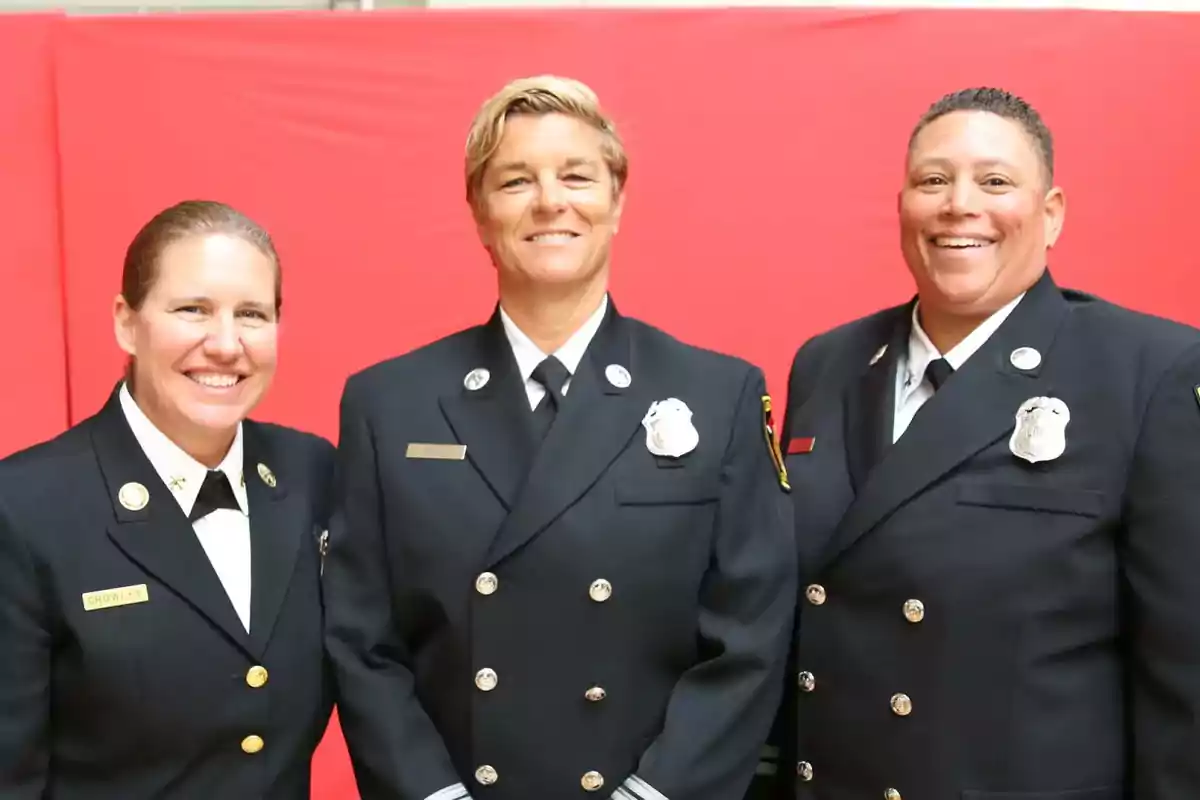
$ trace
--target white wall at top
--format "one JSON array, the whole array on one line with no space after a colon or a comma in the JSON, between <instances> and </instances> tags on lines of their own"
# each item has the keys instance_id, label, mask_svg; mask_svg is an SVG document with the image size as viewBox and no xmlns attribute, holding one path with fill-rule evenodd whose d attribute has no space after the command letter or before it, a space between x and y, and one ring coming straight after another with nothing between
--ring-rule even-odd
<instances>
[{"instance_id":1,"label":"white wall at top","mask_svg":"<svg viewBox=\"0 0 1200 800\"><path fill-rule=\"evenodd\" d=\"M611 7L743 7L824 6L855 7L1008 8L1077 8L1137 11L1141 10L1200 11L1200 0L857 0L853 2L835 3L828 0L425 0L428 7Z\"/></svg>"}]
</instances>

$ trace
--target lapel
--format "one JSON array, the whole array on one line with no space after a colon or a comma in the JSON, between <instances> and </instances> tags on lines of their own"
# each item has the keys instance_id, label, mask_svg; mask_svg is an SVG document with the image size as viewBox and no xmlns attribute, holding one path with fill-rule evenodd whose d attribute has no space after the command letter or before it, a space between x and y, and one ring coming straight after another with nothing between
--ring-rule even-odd
<instances>
[{"instance_id":1,"label":"lapel","mask_svg":"<svg viewBox=\"0 0 1200 800\"><path fill-rule=\"evenodd\" d=\"M218 577L184 513L141 449L120 408L118 395L115 390L103 408L92 420L91 435L94 449L115 517L109 528L109 536L123 552L221 630L231 641L249 653L249 639ZM136 510L127 509L118 499L121 488L132 481L148 490L149 499L145 506Z\"/></svg>"},{"instance_id":2,"label":"lapel","mask_svg":"<svg viewBox=\"0 0 1200 800\"><path fill-rule=\"evenodd\" d=\"M900 440L890 447L862 485L826 547L824 561L830 561L881 522L898 507L968 459L1012 431L1018 406L1027 399L1050 391L1039 378L1068 307L1047 271L985 344L921 408ZM1043 357L1037 368L1021 371L1011 364L1010 355L1017 347L1034 347ZM890 407L881 410L880 416L890 422L895 411Z\"/></svg>"},{"instance_id":3,"label":"lapel","mask_svg":"<svg viewBox=\"0 0 1200 800\"><path fill-rule=\"evenodd\" d=\"M286 502L296 473L288 469L288 464L272 452L264 430L248 419L244 424L243 474L247 491L251 540L251 559L252 581L249 643L256 658L263 655L293 575L300 544L310 524L302 493L293 497L293 502ZM260 463L270 470L269 476L274 478L274 487L259 470Z\"/></svg>"},{"instance_id":4,"label":"lapel","mask_svg":"<svg viewBox=\"0 0 1200 800\"><path fill-rule=\"evenodd\" d=\"M470 390L460 381L454 391L441 397L440 406L459 443L466 445L467 457L506 508L511 512L528 469L533 419L526 390L504 331L497 306L489 322L478 331L467 360L474 368L482 367L490 373L489 381L479 389Z\"/></svg>"},{"instance_id":5,"label":"lapel","mask_svg":"<svg viewBox=\"0 0 1200 800\"><path fill-rule=\"evenodd\" d=\"M648 407L651 384L648 373L639 379L630 323L618 314L610 301L609 310L572 379L568 392L556 419L534 459L517 502L502 525L487 554L487 565L493 565L524 545L541 532L587 491L624 449L637 430ZM625 367L632 377L631 386L624 388L613 385L605 376L606 367L616 364Z\"/></svg>"},{"instance_id":6,"label":"lapel","mask_svg":"<svg viewBox=\"0 0 1200 800\"><path fill-rule=\"evenodd\" d=\"M850 388L846 395L844 419L847 464L853 488L857 494L867 482L867 476L891 446L897 363L900 355L906 347L911 325L912 302L896 310L896 315L889 327L890 336L885 340L886 350L875 364L868 364L859 381Z\"/></svg>"}]
</instances>

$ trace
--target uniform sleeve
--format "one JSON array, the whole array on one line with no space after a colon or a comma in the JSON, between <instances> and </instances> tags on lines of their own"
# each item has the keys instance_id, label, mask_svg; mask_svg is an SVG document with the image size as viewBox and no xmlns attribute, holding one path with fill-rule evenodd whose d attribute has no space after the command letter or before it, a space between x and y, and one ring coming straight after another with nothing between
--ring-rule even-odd
<instances>
[{"instance_id":1,"label":"uniform sleeve","mask_svg":"<svg viewBox=\"0 0 1200 800\"><path fill-rule=\"evenodd\" d=\"M49 756L48 740L50 715L51 637L43 593L39 586L33 559L16 532L14 523L0 503L0 665L0 796L8 800L38 800L46 790Z\"/></svg>"},{"instance_id":2,"label":"uniform sleeve","mask_svg":"<svg viewBox=\"0 0 1200 800\"><path fill-rule=\"evenodd\" d=\"M313 456L314 474L311 492L316 525L314 546L318 554L319 576L324 575L324 562L328 539L328 531L333 493L333 470L336 452L334 446L324 438L316 437ZM319 716L321 721L319 734L313 745L314 749L319 746L321 737L327 728L334 709L336 688L334 671L327 649L323 653L322 694ZM318 583L323 621L326 606L323 576Z\"/></svg>"},{"instance_id":3,"label":"uniform sleeve","mask_svg":"<svg viewBox=\"0 0 1200 800\"><path fill-rule=\"evenodd\" d=\"M443 741L416 697L408 650L393 625L388 553L384 534L375 446L368 421L357 406L353 378L347 385L342 402L333 509L324 574L326 605L326 643L336 680L338 713L362 800L460 800L470 797L456 774Z\"/></svg>"},{"instance_id":4,"label":"uniform sleeve","mask_svg":"<svg viewBox=\"0 0 1200 800\"><path fill-rule=\"evenodd\" d=\"M636 772L612 796L617 800L727 800L741 797L748 787L779 704L792 628L797 586L796 559L790 500L784 491L766 436L764 414L765 383L761 371L754 369L743 385L723 466L722 482L710 570L702 585L698 631L703 659L684 673L671 695L662 732L643 755Z\"/></svg>"},{"instance_id":5,"label":"uniform sleeve","mask_svg":"<svg viewBox=\"0 0 1200 800\"><path fill-rule=\"evenodd\" d=\"M1133 795L1142 800L1191 800L1200 796L1200 579L1196 576L1200 563L1200 348L1193 348L1169 370L1154 392L1146 411L1128 483L1122 565L1128 594L1126 642L1130 660Z\"/></svg>"},{"instance_id":6,"label":"uniform sleeve","mask_svg":"<svg viewBox=\"0 0 1200 800\"><path fill-rule=\"evenodd\" d=\"M789 653L780 706L762 751L758 766L744 800L790 800L794 797L795 777L797 723L796 684L789 677L797 673L795 646L796 638L794 632L789 644ZM817 339L810 339L795 353L789 373L782 424L779 439L784 454L791 439L797 409L806 401L811 391L814 343Z\"/></svg>"}]
</instances>

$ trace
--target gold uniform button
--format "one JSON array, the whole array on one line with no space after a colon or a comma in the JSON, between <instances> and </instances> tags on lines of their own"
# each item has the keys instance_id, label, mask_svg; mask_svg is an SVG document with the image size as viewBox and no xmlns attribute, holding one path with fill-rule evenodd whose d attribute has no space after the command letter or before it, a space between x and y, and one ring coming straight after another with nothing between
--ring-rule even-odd
<instances>
[{"instance_id":1,"label":"gold uniform button","mask_svg":"<svg viewBox=\"0 0 1200 800\"><path fill-rule=\"evenodd\" d=\"M818 584L811 584L806 589L806 598L810 604L819 606L825 603L827 596L825 588Z\"/></svg>"},{"instance_id":2,"label":"gold uniform button","mask_svg":"<svg viewBox=\"0 0 1200 800\"><path fill-rule=\"evenodd\" d=\"M590 771L581 776L581 784L585 791L592 792L596 791L603 787L604 783L604 779L602 775L595 771Z\"/></svg>"},{"instance_id":3,"label":"gold uniform button","mask_svg":"<svg viewBox=\"0 0 1200 800\"><path fill-rule=\"evenodd\" d=\"M801 780L807 782L812 780L814 771L812 766L809 762L801 761L797 765L797 774Z\"/></svg>"},{"instance_id":4,"label":"gold uniform button","mask_svg":"<svg viewBox=\"0 0 1200 800\"><path fill-rule=\"evenodd\" d=\"M890 703L892 709L895 714L899 716L908 716L913 711L913 704L910 697L902 693L897 693L892 696Z\"/></svg>"},{"instance_id":5,"label":"gold uniform button","mask_svg":"<svg viewBox=\"0 0 1200 800\"><path fill-rule=\"evenodd\" d=\"M475 584L476 590L479 594L487 596L495 593L498 587L498 578L494 573L488 572L483 572L477 578Z\"/></svg>"},{"instance_id":6,"label":"gold uniform button","mask_svg":"<svg viewBox=\"0 0 1200 800\"><path fill-rule=\"evenodd\" d=\"M598 702L604 700L606 696L606 692L604 688L599 686L594 686L585 691L585 698L591 702Z\"/></svg>"},{"instance_id":7,"label":"gold uniform button","mask_svg":"<svg viewBox=\"0 0 1200 800\"><path fill-rule=\"evenodd\" d=\"M919 623L924 619L925 611L924 605L919 599L909 599L904 603L903 612L906 619L911 623Z\"/></svg>"},{"instance_id":8,"label":"gold uniform button","mask_svg":"<svg viewBox=\"0 0 1200 800\"><path fill-rule=\"evenodd\" d=\"M244 738L241 743L241 749L248 754L255 754L262 750L264 746L264 741L259 735L251 735Z\"/></svg>"},{"instance_id":9,"label":"gold uniform button","mask_svg":"<svg viewBox=\"0 0 1200 800\"><path fill-rule=\"evenodd\" d=\"M268 672L264 667L256 665L249 669L245 677L247 685L255 689L260 688L266 684L268 680Z\"/></svg>"},{"instance_id":10,"label":"gold uniform button","mask_svg":"<svg viewBox=\"0 0 1200 800\"><path fill-rule=\"evenodd\" d=\"M811 672L803 671L798 674L798 684L800 689L805 692L812 692L815 688L815 677Z\"/></svg>"},{"instance_id":11,"label":"gold uniform button","mask_svg":"<svg viewBox=\"0 0 1200 800\"><path fill-rule=\"evenodd\" d=\"M496 672L489 668L483 668L476 673L475 680L476 687L485 692L492 691L496 686L498 682L498 676Z\"/></svg>"},{"instance_id":12,"label":"gold uniform button","mask_svg":"<svg viewBox=\"0 0 1200 800\"><path fill-rule=\"evenodd\" d=\"M596 602L605 602L611 597L613 590L611 583L607 580L603 579L598 579L593 582L589 588L589 595L592 600Z\"/></svg>"},{"instance_id":13,"label":"gold uniform button","mask_svg":"<svg viewBox=\"0 0 1200 800\"><path fill-rule=\"evenodd\" d=\"M889 788L885 790L884 795L885 800L902 800L902 797L899 791L893 788Z\"/></svg>"},{"instance_id":14,"label":"gold uniform button","mask_svg":"<svg viewBox=\"0 0 1200 800\"><path fill-rule=\"evenodd\" d=\"M491 765L482 765L475 770L475 777L478 782L483 785L491 785L496 783L498 779L498 773Z\"/></svg>"}]
</instances>

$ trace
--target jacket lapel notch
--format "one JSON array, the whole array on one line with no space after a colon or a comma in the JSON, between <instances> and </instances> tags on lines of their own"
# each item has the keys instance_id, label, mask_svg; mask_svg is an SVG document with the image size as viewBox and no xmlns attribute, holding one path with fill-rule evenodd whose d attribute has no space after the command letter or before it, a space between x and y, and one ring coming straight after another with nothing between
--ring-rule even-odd
<instances>
[{"instance_id":1,"label":"jacket lapel notch","mask_svg":"<svg viewBox=\"0 0 1200 800\"><path fill-rule=\"evenodd\" d=\"M1014 429L1017 407L1028 398L1046 390L1042 371L1068 307L1047 272L1030 290L996 332L917 413L903 436L890 448L866 480L825 548L826 563L848 548L906 502ZM1041 358L1034 368L1023 369L1013 364L1012 353L1021 347L1036 351ZM894 407L882 409L879 416L890 424L894 417Z\"/></svg>"},{"instance_id":2,"label":"jacket lapel notch","mask_svg":"<svg viewBox=\"0 0 1200 800\"><path fill-rule=\"evenodd\" d=\"M860 379L847 393L844 420L844 435L847 446L847 465L855 493L861 491L870 473L891 446L897 363L900 355L907 346L912 308L911 302L899 310L897 318L892 322L884 350L879 357L870 359Z\"/></svg>"},{"instance_id":3,"label":"jacket lapel notch","mask_svg":"<svg viewBox=\"0 0 1200 800\"><path fill-rule=\"evenodd\" d=\"M108 527L109 537L130 559L189 604L226 634L237 645L249 653L248 637L213 567L182 510L141 449L120 408L118 396L115 392L93 423L92 438L100 469L114 509L114 520ZM137 483L145 490L144 505L126 503L141 494L126 487Z\"/></svg>"},{"instance_id":4,"label":"jacket lapel notch","mask_svg":"<svg viewBox=\"0 0 1200 800\"><path fill-rule=\"evenodd\" d=\"M251 544L251 607L249 642L256 656L261 656L265 650L291 580L303 534L303 504L287 502L292 477L286 464L273 457L264 435L255 422L247 421L244 425L244 471L248 501ZM263 464L269 468L273 480L269 482L258 473L257 464Z\"/></svg>"},{"instance_id":5,"label":"jacket lapel notch","mask_svg":"<svg viewBox=\"0 0 1200 800\"><path fill-rule=\"evenodd\" d=\"M440 398L441 409L459 442L466 445L466 458L480 474L507 511L512 509L529 465L533 418L526 389L504 332L497 308L491 320L481 329L471 369L484 368L489 371L489 379L481 388L471 389L465 385L466 372L456 389Z\"/></svg>"},{"instance_id":6,"label":"jacket lapel notch","mask_svg":"<svg viewBox=\"0 0 1200 800\"><path fill-rule=\"evenodd\" d=\"M641 389L648 389L647 380L638 380L628 326L610 305L610 311L575 373L561 410L536 455L516 504L497 534L487 555L487 565L493 565L533 539L587 491L625 448L637 429L648 403ZM609 364L625 367L632 378L626 387L605 377Z\"/></svg>"}]
</instances>

